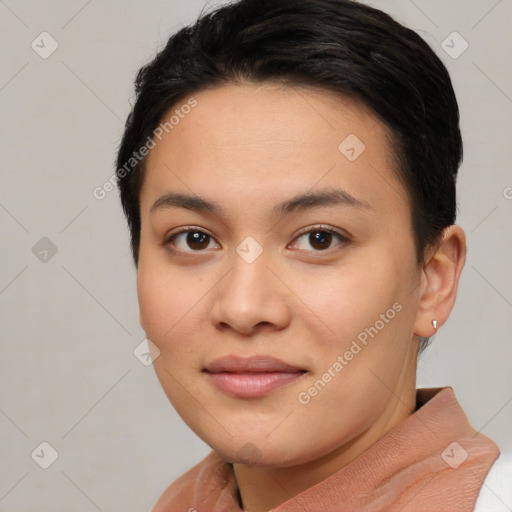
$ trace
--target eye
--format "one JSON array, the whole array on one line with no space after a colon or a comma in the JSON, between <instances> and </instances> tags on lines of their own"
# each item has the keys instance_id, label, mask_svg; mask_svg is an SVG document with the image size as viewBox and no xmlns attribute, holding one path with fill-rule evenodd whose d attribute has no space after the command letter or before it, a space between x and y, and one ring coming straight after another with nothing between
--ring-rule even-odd
<instances>
[{"instance_id":1,"label":"eye","mask_svg":"<svg viewBox=\"0 0 512 512\"><path fill-rule=\"evenodd\" d=\"M203 249L211 248L210 243L214 241L213 237L200 230L187 228L173 234L166 239L165 245L171 245L183 252L204 252Z\"/></svg>"},{"instance_id":2,"label":"eye","mask_svg":"<svg viewBox=\"0 0 512 512\"><path fill-rule=\"evenodd\" d=\"M168 236L164 243L167 246L171 246L170 249L177 252L193 253L194 252L204 252L204 250L214 248L215 246L220 247L215 241L213 237L203 231L196 228L185 228ZM332 249L331 244L338 239L338 245L347 245L350 241L348 238L337 231L333 229L321 225L311 228L304 229L292 243L298 244L298 249L303 250L309 250L308 245L314 249L314 252L320 252Z\"/></svg>"},{"instance_id":3,"label":"eye","mask_svg":"<svg viewBox=\"0 0 512 512\"><path fill-rule=\"evenodd\" d=\"M318 226L311 228L307 228L307 230L302 232L298 237L294 239L295 244L299 240L299 250L309 250L308 245L316 250L312 252L318 252L325 251L332 248L331 243L337 239L340 242L339 245L344 245L348 244L350 240L345 236L333 229L330 229L323 226Z\"/></svg>"}]
</instances>

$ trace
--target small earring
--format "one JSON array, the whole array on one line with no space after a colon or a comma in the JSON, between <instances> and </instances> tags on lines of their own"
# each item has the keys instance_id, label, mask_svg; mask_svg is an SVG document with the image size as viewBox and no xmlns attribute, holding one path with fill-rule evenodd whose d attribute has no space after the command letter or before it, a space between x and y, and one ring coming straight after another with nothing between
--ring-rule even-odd
<instances>
[{"instance_id":1,"label":"small earring","mask_svg":"<svg viewBox=\"0 0 512 512\"><path fill-rule=\"evenodd\" d=\"M437 320L433 319L435 320L432 320L432 323L435 330L437 330Z\"/></svg>"}]
</instances>

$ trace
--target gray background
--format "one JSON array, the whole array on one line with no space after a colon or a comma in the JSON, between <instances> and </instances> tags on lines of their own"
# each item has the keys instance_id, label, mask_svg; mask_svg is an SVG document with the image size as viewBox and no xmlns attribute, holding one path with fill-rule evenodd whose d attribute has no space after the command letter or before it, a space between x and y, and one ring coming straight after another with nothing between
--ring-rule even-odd
<instances>
[{"instance_id":1,"label":"gray background","mask_svg":"<svg viewBox=\"0 0 512 512\"><path fill-rule=\"evenodd\" d=\"M91 193L114 173L113 162L131 100L135 73L177 28L194 20L206 3L202 0L100 1L0 1L1 68L0 73L1 142L0 237L1 378L0 397L0 511L148 511L167 485L211 450L183 424L166 399L151 366L144 366L132 352L145 337L138 323L134 266L130 258L128 235L115 189L100 202ZM458 183L459 224L466 231L469 250L454 311L419 361L418 387L452 385L473 426L496 441L503 451L511 449L512 403L511 280L512 177L510 173L512 90L510 62L512 4L510 0L385 0L371 2L419 32L435 49L450 70L460 105L465 156ZM455 59L443 49L442 42L455 30L470 44L467 50ZM45 30L59 43L55 53L44 59L30 47L33 40L42 47L40 34ZM48 470L38 466L51 453L38 445L46 440L59 454ZM461 50L463 41L452 35L446 40L453 55ZM48 38L40 51L51 49Z\"/></svg>"}]
</instances>

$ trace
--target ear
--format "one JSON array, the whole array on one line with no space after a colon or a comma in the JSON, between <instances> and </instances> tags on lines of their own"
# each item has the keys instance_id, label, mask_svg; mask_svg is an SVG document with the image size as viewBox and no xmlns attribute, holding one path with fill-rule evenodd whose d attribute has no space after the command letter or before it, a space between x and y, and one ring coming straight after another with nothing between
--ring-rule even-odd
<instances>
[{"instance_id":1,"label":"ear","mask_svg":"<svg viewBox=\"0 0 512 512\"><path fill-rule=\"evenodd\" d=\"M459 278L465 263L466 253L466 239L464 231L458 225L452 225L444 228L442 240L436 248L430 251L429 258L422 269L420 289L421 289L417 314L414 327L414 334L423 337L433 336L436 332L431 321L437 320L437 329L445 323L453 307L456 297Z\"/></svg>"}]
</instances>

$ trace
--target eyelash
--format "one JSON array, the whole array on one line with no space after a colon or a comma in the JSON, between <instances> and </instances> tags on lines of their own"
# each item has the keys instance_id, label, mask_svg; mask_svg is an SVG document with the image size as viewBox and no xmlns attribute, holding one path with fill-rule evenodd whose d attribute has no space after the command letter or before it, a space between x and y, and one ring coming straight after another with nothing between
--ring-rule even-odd
<instances>
[{"instance_id":1,"label":"eyelash","mask_svg":"<svg viewBox=\"0 0 512 512\"><path fill-rule=\"evenodd\" d=\"M181 254L186 256L192 256L197 253L206 252L206 250L195 250L185 251L178 249L174 249L170 247L175 238L184 233L193 233L195 232L203 234L214 240L214 237L210 235L201 229L190 226L182 229L170 235L165 239L164 244L172 252ZM292 241L292 242L304 235L316 232L325 232L333 235L338 238L340 243L338 247L346 245L351 242L349 238L331 227L320 224L320 225L305 228L297 233L296 237ZM330 252L336 249L336 247L331 248L321 250L306 250L298 249L302 251L321 254Z\"/></svg>"}]
</instances>

